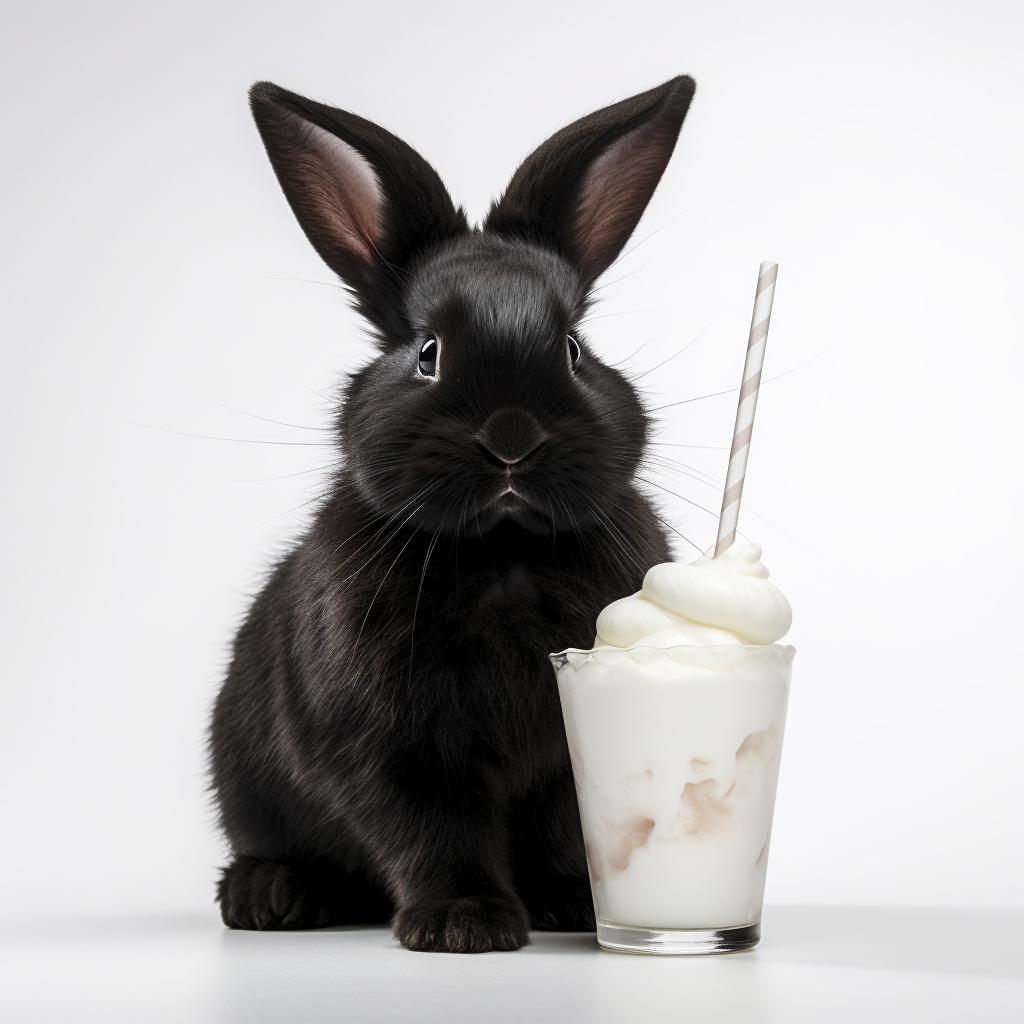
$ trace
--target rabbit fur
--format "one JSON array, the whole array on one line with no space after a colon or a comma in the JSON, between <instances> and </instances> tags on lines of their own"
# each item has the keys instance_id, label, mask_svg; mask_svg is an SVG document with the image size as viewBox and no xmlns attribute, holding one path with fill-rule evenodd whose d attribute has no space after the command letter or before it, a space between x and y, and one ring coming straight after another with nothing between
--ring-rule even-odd
<instances>
[{"instance_id":1,"label":"rabbit fur","mask_svg":"<svg viewBox=\"0 0 1024 1024\"><path fill-rule=\"evenodd\" d=\"M663 525L634 480L651 428L632 383L590 351L580 325L595 281L624 248L666 167L695 88L685 76L586 116L556 133L525 160L480 227L471 227L431 166L404 142L370 121L262 81L250 93L252 112L284 194L314 248L345 284L373 332L377 355L347 379L336 420L338 467L304 537L274 568L236 636L230 668L214 709L210 739L212 785L233 858L217 886L223 920L231 928L288 929L390 921L394 935L408 949L459 952L518 949L532 928L593 930L594 918L572 774L549 652L591 645L597 614L605 605L638 589L647 568L670 557Z\"/></svg>"}]
</instances>

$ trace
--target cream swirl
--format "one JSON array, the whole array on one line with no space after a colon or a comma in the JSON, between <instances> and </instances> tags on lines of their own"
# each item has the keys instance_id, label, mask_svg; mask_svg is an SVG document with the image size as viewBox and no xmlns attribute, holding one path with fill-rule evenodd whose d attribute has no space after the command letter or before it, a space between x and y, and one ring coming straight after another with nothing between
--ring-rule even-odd
<instances>
[{"instance_id":1,"label":"cream swirl","mask_svg":"<svg viewBox=\"0 0 1024 1024\"><path fill-rule=\"evenodd\" d=\"M692 563L665 563L653 567L645 576L641 592L609 604L598 617L595 647L751 645L770 645L781 639L791 627L792 610L785 596L768 580L769 572L761 561L761 549L759 545L735 543L716 559L706 555Z\"/></svg>"}]
</instances>

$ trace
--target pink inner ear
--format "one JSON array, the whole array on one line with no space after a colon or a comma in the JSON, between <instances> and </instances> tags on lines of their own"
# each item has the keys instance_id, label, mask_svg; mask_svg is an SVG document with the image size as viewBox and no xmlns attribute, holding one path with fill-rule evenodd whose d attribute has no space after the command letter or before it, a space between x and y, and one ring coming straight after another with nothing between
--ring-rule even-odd
<instances>
[{"instance_id":1,"label":"pink inner ear","mask_svg":"<svg viewBox=\"0 0 1024 1024\"><path fill-rule=\"evenodd\" d=\"M599 273L616 257L634 229L663 173L673 148L674 137L667 137L664 128L655 120L630 132L615 143L593 163L585 178L574 230L577 256L584 270Z\"/></svg>"},{"instance_id":2,"label":"pink inner ear","mask_svg":"<svg viewBox=\"0 0 1024 1024\"><path fill-rule=\"evenodd\" d=\"M302 183L304 195L303 205L307 216L319 221L321 229L334 240L337 247L370 263L382 232L382 193L379 180L372 166L355 148L328 132L312 124L303 123L306 146L295 172Z\"/></svg>"}]
</instances>

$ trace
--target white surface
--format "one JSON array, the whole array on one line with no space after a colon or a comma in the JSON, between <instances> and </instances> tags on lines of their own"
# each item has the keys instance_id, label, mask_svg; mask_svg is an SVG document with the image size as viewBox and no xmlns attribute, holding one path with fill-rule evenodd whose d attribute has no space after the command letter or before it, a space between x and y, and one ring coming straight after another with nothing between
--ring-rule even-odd
<instances>
[{"instance_id":1,"label":"white surface","mask_svg":"<svg viewBox=\"0 0 1024 1024\"><path fill-rule=\"evenodd\" d=\"M534 944L517 953L470 956L408 953L381 928L294 933L229 932L203 917L16 930L1 937L0 968L5 975L3 1016L6 1024L139 1024L208 1024L305 1024L316 1021L531 1022L588 1022L656 1021L747 1024L959 1022L1018 1023L1024 1016L1022 917L1018 914L858 908L780 907L766 909L764 940L755 951L724 956L680 959L603 953L592 935L534 934Z\"/></svg>"},{"instance_id":2,"label":"white surface","mask_svg":"<svg viewBox=\"0 0 1024 1024\"><path fill-rule=\"evenodd\" d=\"M456 2L6 3L0 45L5 160L0 163L0 435L3 445L0 769L0 907L13 917L206 910L221 857L204 791L202 733L231 632L271 555L299 530L326 458L317 432L266 423L243 413L316 428L327 422L332 383L367 355L357 323L284 202L245 106L246 87L263 77L379 120L425 153L476 218L530 148L575 116L686 71L699 83L678 150L630 252L611 273L588 331L608 357L634 369L655 407L737 386L759 262L778 260L780 271L740 528L762 543L775 580L794 606L796 658L767 898L802 903L1022 905L1019 637L1024 549L1020 543L1022 326L1021 3L872 0L750 2L527 0L511 5ZM735 413L735 393L662 410L660 441L724 447L659 449L721 482ZM722 491L663 464L652 478L697 505L664 494L672 522L708 547Z\"/></svg>"}]
</instances>

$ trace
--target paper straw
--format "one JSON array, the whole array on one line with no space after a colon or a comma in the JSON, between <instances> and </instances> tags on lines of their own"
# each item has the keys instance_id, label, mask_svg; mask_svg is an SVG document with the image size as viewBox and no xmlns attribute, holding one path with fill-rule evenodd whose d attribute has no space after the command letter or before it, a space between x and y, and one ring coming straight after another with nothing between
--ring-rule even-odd
<instances>
[{"instance_id":1,"label":"paper straw","mask_svg":"<svg viewBox=\"0 0 1024 1024\"><path fill-rule=\"evenodd\" d=\"M766 344L778 269L778 264L764 261L760 266L750 333L739 398L717 540L714 557L718 557L733 544L735 537Z\"/></svg>"}]
</instances>

